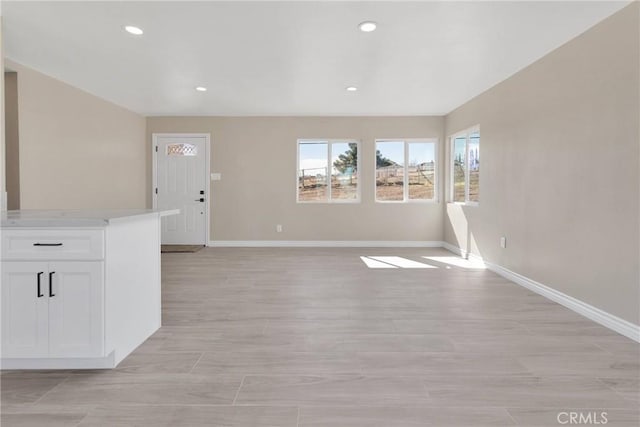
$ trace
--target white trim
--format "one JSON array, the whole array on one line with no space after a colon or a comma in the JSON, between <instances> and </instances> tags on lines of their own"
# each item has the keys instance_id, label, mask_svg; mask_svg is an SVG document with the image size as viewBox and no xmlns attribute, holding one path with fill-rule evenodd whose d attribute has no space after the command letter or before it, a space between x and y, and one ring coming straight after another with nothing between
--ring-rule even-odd
<instances>
[{"instance_id":1,"label":"white trim","mask_svg":"<svg viewBox=\"0 0 640 427\"><path fill-rule=\"evenodd\" d=\"M477 255L470 252L468 252L466 258L471 261L480 263L484 263L484 259L480 256Z\"/></svg>"},{"instance_id":2,"label":"white trim","mask_svg":"<svg viewBox=\"0 0 640 427\"><path fill-rule=\"evenodd\" d=\"M111 369L116 367L115 358L115 352L112 351L107 357L85 358L4 358L0 360L0 368L4 370L25 369Z\"/></svg>"},{"instance_id":3,"label":"white trim","mask_svg":"<svg viewBox=\"0 0 640 427\"><path fill-rule=\"evenodd\" d=\"M208 243L208 247L413 247L436 248L442 247L445 242L437 241L327 241L313 241L297 240L293 241L275 240L261 240L247 241L233 240L229 241L213 240Z\"/></svg>"},{"instance_id":4,"label":"white trim","mask_svg":"<svg viewBox=\"0 0 640 427\"><path fill-rule=\"evenodd\" d=\"M637 342L640 342L640 325L636 325L575 298L502 267L492 263L484 262L488 269L532 291L564 306L579 314L580 314L597 323L623 335Z\"/></svg>"},{"instance_id":5,"label":"white trim","mask_svg":"<svg viewBox=\"0 0 640 427\"><path fill-rule=\"evenodd\" d=\"M601 325L635 341L640 343L640 326L632 323L561 292L496 264L485 261L479 256L474 254L467 254L469 259L483 261L487 268L497 274L550 300L555 302ZM448 250L460 256L463 252L460 248L443 241L443 247Z\"/></svg>"},{"instance_id":6,"label":"white trim","mask_svg":"<svg viewBox=\"0 0 640 427\"><path fill-rule=\"evenodd\" d=\"M205 138L205 202L205 211L206 215L205 222L205 243L209 241L211 237L210 225L211 221L210 217L211 205L213 198L211 190L211 135L208 133L152 133L152 185L151 189L152 197L152 205L153 209L157 209L157 195L154 190L157 186L157 153L156 149L158 145L157 139L161 137L173 137L178 138L201 137Z\"/></svg>"},{"instance_id":7,"label":"white trim","mask_svg":"<svg viewBox=\"0 0 640 427\"><path fill-rule=\"evenodd\" d=\"M468 253L460 248L453 245L445 241L442 246L442 247L459 256L466 259L468 258Z\"/></svg>"}]
</instances>

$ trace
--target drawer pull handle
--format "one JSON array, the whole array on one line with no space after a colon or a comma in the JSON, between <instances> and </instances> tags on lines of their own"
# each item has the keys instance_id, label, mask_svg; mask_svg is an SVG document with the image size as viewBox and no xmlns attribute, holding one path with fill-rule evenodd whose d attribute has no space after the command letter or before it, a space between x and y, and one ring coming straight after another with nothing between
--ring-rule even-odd
<instances>
[{"instance_id":1,"label":"drawer pull handle","mask_svg":"<svg viewBox=\"0 0 640 427\"><path fill-rule=\"evenodd\" d=\"M50 272L49 275L49 297L53 297L56 295L54 294L53 293L52 282L53 282L52 278L55 273L56 272Z\"/></svg>"},{"instance_id":2,"label":"drawer pull handle","mask_svg":"<svg viewBox=\"0 0 640 427\"><path fill-rule=\"evenodd\" d=\"M39 298L44 296L45 295L41 293L41 277L44 272L38 272L37 275L37 297Z\"/></svg>"},{"instance_id":3,"label":"drawer pull handle","mask_svg":"<svg viewBox=\"0 0 640 427\"><path fill-rule=\"evenodd\" d=\"M46 247L52 246L54 247L59 246L63 246L63 243L34 243L33 246L48 246Z\"/></svg>"}]
</instances>

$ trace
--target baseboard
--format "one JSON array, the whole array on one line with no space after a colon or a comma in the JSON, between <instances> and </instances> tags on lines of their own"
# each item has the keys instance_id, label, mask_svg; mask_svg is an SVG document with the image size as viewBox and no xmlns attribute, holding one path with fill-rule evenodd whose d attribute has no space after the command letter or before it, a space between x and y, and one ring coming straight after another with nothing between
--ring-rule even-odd
<instances>
[{"instance_id":1,"label":"baseboard","mask_svg":"<svg viewBox=\"0 0 640 427\"><path fill-rule=\"evenodd\" d=\"M0 368L4 370L37 369L56 370L60 369L64 370L71 369L113 369L116 365L114 359L114 352L111 352L108 356L104 357L88 358L4 358L0 359Z\"/></svg>"},{"instance_id":2,"label":"baseboard","mask_svg":"<svg viewBox=\"0 0 640 427\"><path fill-rule=\"evenodd\" d=\"M475 262L484 263L484 259L481 257L475 254L468 252L466 258L469 260Z\"/></svg>"},{"instance_id":3,"label":"baseboard","mask_svg":"<svg viewBox=\"0 0 640 427\"><path fill-rule=\"evenodd\" d=\"M484 261L487 268L492 271L532 291L564 306L592 320L637 342L640 342L640 326L627 321L559 291L495 264Z\"/></svg>"},{"instance_id":4,"label":"baseboard","mask_svg":"<svg viewBox=\"0 0 640 427\"><path fill-rule=\"evenodd\" d=\"M468 253L468 258L473 260L482 261L488 269L505 278L569 309L595 322L612 330L637 342L640 342L640 325L636 325L584 302L538 282L514 272L496 264L485 261L480 256ZM443 247L452 252L461 256L466 252L444 241Z\"/></svg>"},{"instance_id":5,"label":"baseboard","mask_svg":"<svg viewBox=\"0 0 640 427\"><path fill-rule=\"evenodd\" d=\"M442 242L442 247L457 255L461 256L463 258L468 258L468 253L460 248L453 245L447 242Z\"/></svg>"},{"instance_id":6,"label":"baseboard","mask_svg":"<svg viewBox=\"0 0 640 427\"><path fill-rule=\"evenodd\" d=\"M438 241L328 241L313 241L297 240L293 241L277 240L267 240L245 241L234 240L230 241L214 240L208 243L208 247L419 247L432 248L443 247L444 242Z\"/></svg>"}]
</instances>

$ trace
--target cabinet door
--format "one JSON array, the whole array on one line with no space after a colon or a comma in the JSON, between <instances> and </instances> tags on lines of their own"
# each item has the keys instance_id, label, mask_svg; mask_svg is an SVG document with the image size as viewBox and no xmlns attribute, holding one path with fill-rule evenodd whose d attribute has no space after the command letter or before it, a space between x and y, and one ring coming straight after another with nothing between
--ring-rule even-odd
<instances>
[{"instance_id":1,"label":"cabinet door","mask_svg":"<svg viewBox=\"0 0 640 427\"><path fill-rule=\"evenodd\" d=\"M1 294L2 298L2 358L31 358L48 357L48 294L46 293L48 284L47 263L41 262L3 262L2 269ZM40 292L38 292L38 279L40 283Z\"/></svg>"},{"instance_id":2,"label":"cabinet door","mask_svg":"<svg viewBox=\"0 0 640 427\"><path fill-rule=\"evenodd\" d=\"M103 262L50 262L46 291L49 303L49 357L96 357L103 356L104 348L104 295Z\"/></svg>"}]
</instances>

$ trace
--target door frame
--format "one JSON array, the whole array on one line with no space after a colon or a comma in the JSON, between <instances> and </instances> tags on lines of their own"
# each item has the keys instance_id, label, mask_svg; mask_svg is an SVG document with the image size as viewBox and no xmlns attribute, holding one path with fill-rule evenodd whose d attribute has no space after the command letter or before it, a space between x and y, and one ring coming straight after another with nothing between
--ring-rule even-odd
<instances>
[{"instance_id":1,"label":"door frame","mask_svg":"<svg viewBox=\"0 0 640 427\"><path fill-rule=\"evenodd\" d=\"M205 209L205 246L209 246L210 238L210 210L212 199L210 185L210 165L211 161L210 156L210 140L211 138L209 133L152 133L152 184L150 189L152 196L152 205L153 209L157 209L157 195L155 190L157 187L157 166L158 154L157 150L158 144L158 138L167 137L181 138L198 137L204 137L205 141L205 194L206 198Z\"/></svg>"}]
</instances>

